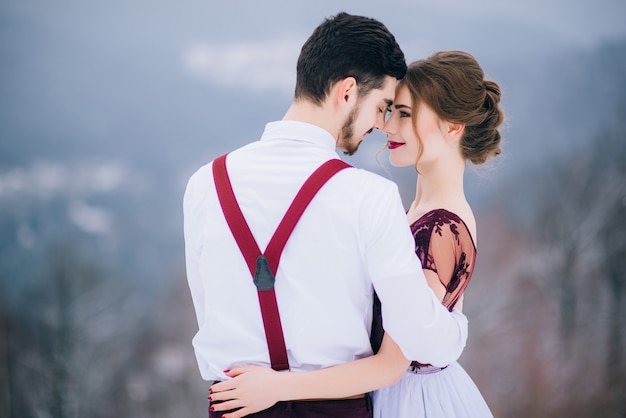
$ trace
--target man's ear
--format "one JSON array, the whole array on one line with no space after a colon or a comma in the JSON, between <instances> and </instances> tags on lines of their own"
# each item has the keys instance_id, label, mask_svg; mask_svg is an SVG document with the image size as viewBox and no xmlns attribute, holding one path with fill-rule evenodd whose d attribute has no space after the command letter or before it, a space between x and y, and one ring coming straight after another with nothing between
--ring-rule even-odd
<instances>
[{"instance_id":1,"label":"man's ear","mask_svg":"<svg viewBox=\"0 0 626 418\"><path fill-rule=\"evenodd\" d=\"M340 109L346 107L351 107L357 101L358 95L357 80L353 77L347 77L337 82L334 91L334 99L335 103Z\"/></svg>"}]
</instances>

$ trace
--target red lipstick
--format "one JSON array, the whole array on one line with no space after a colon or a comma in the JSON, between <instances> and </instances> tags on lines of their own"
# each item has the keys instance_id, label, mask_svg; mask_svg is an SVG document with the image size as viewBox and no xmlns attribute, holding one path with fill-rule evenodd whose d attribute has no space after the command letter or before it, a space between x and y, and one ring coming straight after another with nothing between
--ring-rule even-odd
<instances>
[{"instance_id":1,"label":"red lipstick","mask_svg":"<svg viewBox=\"0 0 626 418\"><path fill-rule=\"evenodd\" d=\"M387 145L388 149L392 150L404 145L406 144L392 141L388 141Z\"/></svg>"}]
</instances>

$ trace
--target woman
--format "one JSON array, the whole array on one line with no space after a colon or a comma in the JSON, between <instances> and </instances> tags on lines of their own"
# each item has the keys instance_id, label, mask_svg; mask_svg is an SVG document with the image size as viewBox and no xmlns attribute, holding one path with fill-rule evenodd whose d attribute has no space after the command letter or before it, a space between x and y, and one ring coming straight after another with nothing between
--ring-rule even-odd
<instances>
[{"instance_id":1,"label":"woman","mask_svg":"<svg viewBox=\"0 0 626 418\"><path fill-rule=\"evenodd\" d=\"M500 88L495 82L484 79L484 71L470 54L459 51L443 51L409 65L406 76L398 85L393 107L384 127L388 140L391 164L395 166L413 166L418 173L415 199L406 214L416 242L416 252L421 260L428 283L436 295L448 309L460 308L462 296L474 270L476 251L476 221L464 194L463 179L466 161L478 164L500 153L500 134L498 130L503 120L503 113L500 107ZM381 347L376 356L321 370L302 373L280 373L254 366L237 368L228 373L236 379L213 385L211 401L229 401L211 405L216 411L243 408L223 416L236 418L267 408L276 402L295 399L343 397L382 387L373 394L374 417L488 417L493 415L472 380L457 362L441 368L413 361L399 381L385 366L400 361L408 362L390 338L384 337L380 317L375 315L372 339L374 349Z\"/></svg>"}]
</instances>

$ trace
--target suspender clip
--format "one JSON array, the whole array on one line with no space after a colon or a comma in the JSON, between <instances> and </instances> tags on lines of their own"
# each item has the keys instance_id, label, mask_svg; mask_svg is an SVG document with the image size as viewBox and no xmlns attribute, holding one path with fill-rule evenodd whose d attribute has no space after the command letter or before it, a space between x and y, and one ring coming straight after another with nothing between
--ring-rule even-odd
<instances>
[{"instance_id":1,"label":"suspender clip","mask_svg":"<svg viewBox=\"0 0 626 418\"><path fill-rule=\"evenodd\" d=\"M258 255L256 262L256 268L254 276L253 281L258 291L263 291L270 290L274 288L275 278L270 269L268 261L265 255Z\"/></svg>"}]
</instances>

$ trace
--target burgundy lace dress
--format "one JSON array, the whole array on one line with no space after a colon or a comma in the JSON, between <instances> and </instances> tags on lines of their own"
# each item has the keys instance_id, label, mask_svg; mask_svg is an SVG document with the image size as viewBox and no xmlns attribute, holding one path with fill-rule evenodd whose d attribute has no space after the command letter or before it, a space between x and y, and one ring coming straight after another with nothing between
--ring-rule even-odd
<instances>
[{"instance_id":1,"label":"burgundy lace dress","mask_svg":"<svg viewBox=\"0 0 626 418\"><path fill-rule=\"evenodd\" d=\"M413 417L436 418L480 418L493 416L475 384L459 364L455 362L444 368L414 362L398 384L373 392L374 408L374 417L405 418ZM416 253L422 262L423 268L435 272L446 291L442 303L451 311L467 286L473 272L476 256L476 248L466 224L455 214L443 209L436 209L425 214L410 226L415 239ZM379 348L384 333L382 319L380 315L380 301L375 297L374 318L372 330L372 345L375 352Z\"/></svg>"}]
</instances>

